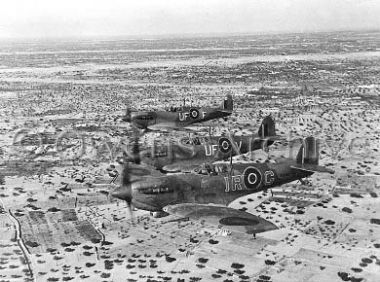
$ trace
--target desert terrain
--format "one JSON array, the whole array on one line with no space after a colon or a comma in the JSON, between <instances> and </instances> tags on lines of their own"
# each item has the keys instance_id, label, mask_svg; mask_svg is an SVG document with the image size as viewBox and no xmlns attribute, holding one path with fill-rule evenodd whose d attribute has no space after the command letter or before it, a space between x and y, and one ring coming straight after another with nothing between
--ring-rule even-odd
<instances>
[{"instance_id":1,"label":"desert terrain","mask_svg":"<svg viewBox=\"0 0 380 282\"><path fill-rule=\"evenodd\" d=\"M39 40L1 40L0 48L0 281L261 281L380 281L380 31L326 33L251 35L203 37L112 38ZM314 174L306 184L296 182L273 189L273 196L269 193L253 194L239 199L230 205L260 216L274 223L280 229L259 234L254 238L246 234L234 233L200 222L185 221L173 222L170 217L154 218L147 211L135 210L133 222L125 204L108 196L111 176L122 147L130 141L130 125L120 120L126 108L155 110L184 104L205 105L219 105L226 94L233 94L235 110L230 119L210 122L206 131L193 134L205 135L231 132L236 135L256 133L263 116L270 114L275 118L277 133L285 138L270 148L269 153L262 150L235 157L233 161L274 161L297 154L299 143L295 140L312 135L320 139L320 164L335 170L334 175ZM140 136L141 147L149 147L156 140L163 142L189 135L181 132L153 133Z\"/></svg>"}]
</instances>

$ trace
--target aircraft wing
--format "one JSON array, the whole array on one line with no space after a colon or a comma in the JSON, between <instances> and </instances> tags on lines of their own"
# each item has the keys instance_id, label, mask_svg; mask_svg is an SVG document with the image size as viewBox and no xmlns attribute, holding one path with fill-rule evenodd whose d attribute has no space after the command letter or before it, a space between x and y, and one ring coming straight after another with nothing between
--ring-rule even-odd
<instances>
[{"instance_id":1,"label":"aircraft wing","mask_svg":"<svg viewBox=\"0 0 380 282\"><path fill-rule=\"evenodd\" d=\"M165 172L192 172L196 169L199 168L200 164L198 163L197 165L196 163L192 164L178 164L174 163L174 164L167 165L162 168Z\"/></svg>"},{"instance_id":2,"label":"aircraft wing","mask_svg":"<svg viewBox=\"0 0 380 282\"><path fill-rule=\"evenodd\" d=\"M143 165L129 164L129 166L130 174L133 176L161 176L164 174L157 170L153 167L145 165Z\"/></svg>"},{"instance_id":3,"label":"aircraft wing","mask_svg":"<svg viewBox=\"0 0 380 282\"><path fill-rule=\"evenodd\" d=\"M215 112L217 112L225 114L232 114L232 111L231 110L223 109L216 109Z\"/></svg>"},{"instance_id":4,"label":"aircraft wing","mask_svg":"<svg viewBox=\"0 0 380 282\"><path fill-rule=\"evenodd\" d=\"M277 226L270 222L262 218L246 212L228 207L224 206L219 206L208 204L183 203L179 204L166 206L163 210L168 213L181 218L188 218L192 220L206 221L204 222L233 231L243 232L249 234L254 234L277 229Z\"/></svg>"},{"instance_id":5,"label":"aircraft wing","mask_svg":"<svg viewBox=\"0 0 380 282\"><path fill-rule=\"evenodd\" d=\"M207 132L209 128L209 127L203 125L207 122L203 122L201 123L195 123L182 128L184 131L193 132L191 133L198 132L196 133L203 132Z\"/></svg>"},{"instance_id":6,"label":"aircraft wing","mask_svg":"<svg viewBox=\"0 0 380 282\"><path fill-rule=\"evenodd\" d=\"M270 135L272 136L268 136L263 138L264 140L275 141L279 141L284 139L284 138L278 135Z\"/></svg>"},{"instance_id":7,"label":"aircraft wing","mask_svg":"<svg viewBox=\"0 0 380 282\"><path fill-rule=\"evenodd\" d=\"M173 130L177 131L181 130L179 131L195 132L195 130L188 128L184 126L177 126L171 123L158 123L160 124L156 124L149 126L148 125L148 130L154 131L169 132L173 131Z\"/></svg>"},{"instance_id":8,"label":"aircraft wing","mask_svg":"<svg viewBox=\"0 0 380 282\"><path fill-rule=\"evenodd\" d=\"M315 172L328 173L333 174L334 172L334 171L325 167L317 165L311 164L301 164L299 165L295 165L291 166L292 169L309 172Z\"/></svg>"}]
</instances>

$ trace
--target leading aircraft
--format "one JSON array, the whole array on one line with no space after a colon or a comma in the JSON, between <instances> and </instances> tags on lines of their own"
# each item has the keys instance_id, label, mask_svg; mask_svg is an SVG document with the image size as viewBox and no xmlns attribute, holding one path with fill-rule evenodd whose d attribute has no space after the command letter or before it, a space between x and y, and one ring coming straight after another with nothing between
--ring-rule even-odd
<instances>
[{"instance_id":1,"label":"leading aircraft","mask_svg":"<svg viewBox=\"0 0 380 282\"><path fill-rule=\"evenodd\" d=\"M193 106L173 107L166 111L146 111L132 112L128 109L122 120L126 122L131 122L133 126L137 127L138 129L163 131L168 130L180 130L184 129L188 126L198 123L220 118L225 118L231 115L233 111L233 100L231 95L227 95L224 100L221 106L216 108L210 107L197 107Z\"/></svg>"},{"instance_id":2,"label":"leading aircraft","mask_svg":"<svg viewBox=\"0 0 380 282\"><path fill-rule=\"evenodd\" d=\"M232 156L239 154L244 154L255 150L264 149L271 145L280 138L276 136L274 120L269 116L264 118L256 135L238 136L204 136L186 137L181 139L176 143L169 142L167 145L159 146L153 146L149 149L141 151L141 162L164 172L188 172L194 169L204 163L212 163L221 160L226 160Z\"/></svg>"},{"instance_id":3,"label":"leading aircraft","mask_svg":"<svg viewBox=\"0 0 380 282\"><path fill-rule=\"evenodd\" d=\"M211 220L219 225L237 228L242 228L245 232L254 234L277 228L273 224L255 215L228 207L231 202L242 196L263 191L273 187L311 176L315 172L335 173L333 171L318 164L319 160L318 143L314 137L307 137L303 141L298 153L296 159L285 159L278 163L240 163L236 164L222 163L206 166L192 173L183 173L168 175L154 176L137 165L131 166L126 160L122 174L121 185L114 188L111 192L112 196L125 201L130 209L132 204L136 208L154 212L163 212L185 218L200 220ZM133 178L133 174L140 174Z\"/></svg>"}]
</instances>

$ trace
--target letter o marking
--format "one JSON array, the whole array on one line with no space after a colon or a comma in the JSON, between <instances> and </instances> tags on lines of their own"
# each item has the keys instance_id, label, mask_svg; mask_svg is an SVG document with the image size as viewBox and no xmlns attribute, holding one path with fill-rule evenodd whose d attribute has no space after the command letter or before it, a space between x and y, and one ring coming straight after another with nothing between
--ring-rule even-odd
<instances>
[{"instance_id":1,"label":"letter o marking","mask_svg":"<svg viewBox=\"0 0 380 282\"><path fill-rule=\"evenodd\" d=\"M219 149L222 153L226 153L230 152L231 148L232 150L232 145L230 140L229 139L225 137L221 137L218 142L219 148Z\"/></svg>"},{"instance_id":2,"label":"letter o marking","mask_svg":"<svg viewBox=\"0 0 380 282\"><path fill-rule=\"evenodd\" d=\"M250 166L245 169L243 173L243 178L244 184L246 188L251 190L253 189L257 189L260 187L262 180L262 176L260 171L255 167Z\"/></svg>"},{"instance_id":3,"label":"letter o marking","mask_svg":"<svg viewBox=\"0 0 380 282\"><path fill-rule=\"evenodd\" d=\"M190 109L190 116L194 119L196 119L199 115L199 111L196 109Z\"/></svg>"},{"instance_id":4,"label":"letter o marking","mask_svg":"<svg viewBox=\"0 0 380 282\"><path fill-rule=\"evenodd\" d=\"M251 173L247 176L247 180L249 184L254 185L257 181L257 175L253 173Z\"/></svg>"}]
</instances>

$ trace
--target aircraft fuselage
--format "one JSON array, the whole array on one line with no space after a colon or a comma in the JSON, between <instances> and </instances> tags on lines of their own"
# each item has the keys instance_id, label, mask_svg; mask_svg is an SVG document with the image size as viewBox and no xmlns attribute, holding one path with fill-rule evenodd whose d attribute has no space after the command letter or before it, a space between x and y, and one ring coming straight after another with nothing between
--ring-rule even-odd
<instances>
[{"instance_id":1,"label":"aircraft fuselage","mask_svg":"<svg viewBox=\"0 0 380 282\"><path fill-rule=\"evenodd\" d=\"M234 165L232 172L227 164L216 165L215 170L207 174L176 174L158 177L147 177L140 181L132 183L133 205L138 208L153 211L160 211L164 207L168 205L183 203L195 203L206 204L210 203L227 205L234 200L245 195L258 192L312 175L312 172L302 172L294 170L290 167L295 161L286 161L285 163L275 164L263 163L265 164L240 164Z\"/></svg>"},{"instance_id":2,"label":"aircraft fuselage","mask_svg":"<svg viewBox=\"0 0 380 282\"><path fill-rule=\"evenodd\" d=\"M141 152L141 161L158 169L163 169L171 171L185 171L190 170L194 165L198 165L204 163L212 163L221 160L227 160L231 155L244 154L248 152L263 149L272 144L273 144L273 141L264 140L256 135L250 136L236 136L231 139L225 136L201 137L189 138L186 143L180 142L172 144L157 146L153 146L149 149ZM171 169L166 169L171 166Z\"/></svg>"},{"instance_id":3,"label":"aircraft fuselage","mask_svg":"<svg viewBox=\"0 0 380 282\"><path fill-rule=\"evenodd\" d=\"M182 128L190 125L196 123L203 122L214 119L226 117L231 115L232 111L226 111L222 109L218 108L202 107L187 107L177 111L159 111L141 112L133 113L131 120L133 124L137 127L141 129L154 129L152 130Z\"/></svg>"}]
</instances>

